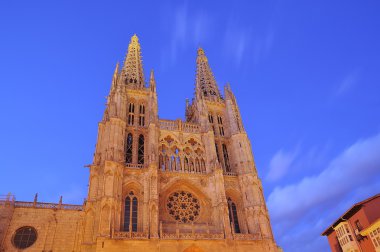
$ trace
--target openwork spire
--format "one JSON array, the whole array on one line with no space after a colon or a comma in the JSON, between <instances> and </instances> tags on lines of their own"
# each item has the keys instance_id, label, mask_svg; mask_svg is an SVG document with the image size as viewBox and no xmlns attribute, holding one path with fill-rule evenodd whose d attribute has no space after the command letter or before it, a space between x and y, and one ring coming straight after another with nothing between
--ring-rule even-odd
<instances>
[{"instance_id":1,"label":"openwork spire","mask_svg":"<svg viewBox=\"0 0 380 252\"><path fill-rule=\"evenodd\" d=\"M142 63L141 49L140 45L138 41L138 37L134 34L131 39L130 43L128 47L128 52L125 59L123 70L123 74L125 79L125 83L129 86L136 88L143 88L145 87L145 83L143 70Z\"/></svg>"},{"instance_id":2,"label":"openwork spire","mask_svg":"<svg viewBox=\"0 0 380 252\"><path fill-rule=\"evenodd\" d=\"M217 84L214 77L210 67L208 63L208 60L202 48L199 48L197 53L197 57L196 64L197 62L196 81L196 93L197 97L201 97L212 100L218 100L221 98L220 93L218 89Z\"/></svg>"}]
</instances>

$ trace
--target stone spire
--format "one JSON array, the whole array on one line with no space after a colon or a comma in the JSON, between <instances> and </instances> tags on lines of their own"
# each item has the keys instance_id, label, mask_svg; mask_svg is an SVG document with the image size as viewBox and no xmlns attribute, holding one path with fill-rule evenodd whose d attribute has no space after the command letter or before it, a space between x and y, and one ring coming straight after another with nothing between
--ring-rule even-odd
<instances>
[{"instance_id":1,"label":"stone spire","mask_svg":"<svg viewBox=\"0 0 380 252\"><path fill-rule=\"evenodd\" d=\"M128 47L128 51L124 62L123 71L123 76L125 80L125 84L131 87L132 88L144 88L145 86L144 73L142 63L141 49L140 45L138 41L138 37L134 34L131 39L130 43Z\"/></svg>"},{"instance_id":2,"label":"stone spire","mask_svg":"<svg viewBox=\"0 0 380 252\"><path fill-rule=\"evenodd\" d=\"M196 64L197 62L196 79L196 97L199 98L203 98L217 101L221 98L219 90L216 82L208 62L208 60L202 48L199 48L197 53L197 57Z\"/></svg>"},{"instance_id":3,"label":"stone spire","mask_svg":"<svg viewBox=\"0 0 380 252\"><path fill-rule=\"evenodd\" d=\"M151 91L156 92L156 83L154 75L154 72L152 68L150 75L150 83L149 81Z\"/></svg>"},{"instance_id":4,"label":"stone spire","mask_svg":"<svg viewBox=\"0 0 380 252\"><path fill-rule=\"evenodd\" d=\"M111 90L110 90L111 92L115 90L117 85L119 73L119 62L117 62L114 72L111 85Z\"/></svg>"}]
</instances>

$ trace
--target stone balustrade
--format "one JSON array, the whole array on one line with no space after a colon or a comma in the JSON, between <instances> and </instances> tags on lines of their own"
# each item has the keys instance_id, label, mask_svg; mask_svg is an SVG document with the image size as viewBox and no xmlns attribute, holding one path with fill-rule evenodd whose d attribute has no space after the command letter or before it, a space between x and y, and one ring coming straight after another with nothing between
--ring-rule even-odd
<instances>
[{"instance_id":1,"label":"stone balustrade","mask_svg":"<svg viewBox=\"0 0 380 252\"><path fill-rule=\"evenodd\" d=\"M224 172L222 173L226 176L237 176L237 173L235 172Z\"/></svg>"},{"instance_id":2,"label":"stone balustrade","mask_svg":"<svg viewBox=\"0 0 380 252\"><path fill-rule=\"evenodd\" d=\"M162 233L161 235L161 239L180 239L199 240L203 239L208 240L220 239L224 239L224 234L222 233L218 234L204 233Z\"/></svg>"},{"instance_id":3,"label":"stone balustrade","mask_svg":"<svg viewBox=\"0 0 380 252\"><path fill-rule=\"evenodd\" d=\"M183 126L183 130L184 132L193 133L199 133L200 131L200 126L196 124L188 123L184 123Z\"/></svg>"},{"instance_id":4,"label":"stone balustrade","mask_svg":"<svg viewBox=\"0 0 380 252\"><path fill-rule=\"evenodd\" d=\"M199 133L200 131L200 126L196 124L185 122L180 121L182 120L159 120L160 129L164 130L177 131L182 131L188 133Z\"/></svg>"},{"instance_id":5,"label":"stone balustrade","mask_svg":"<svg viewBox=\"0 0 380 252\"><path fill-rule=\"evenodd\" d=\"M144 232L117 232L113 233L113 238L116 239L147 239L149 238L149 234Z\"/></svg>"},{"instance_id":6,"label":"stone balustrade","mask_svg":"<svg viewBox=\"0 0 380 252\"><path fill-rule=\"evenodd\" d=\"M176 131L180 129L179 128L178 121L168 120L159 120L159 123L160 129L167 130L172 130Z\"/></svg>"},{"instance_id":7,"label":"stone balustrade","mask_svg":"<svg viewBox=\"0 0 380 252\"><path fill-rule=\"evenodd\" d=\"M144 164L138 164L126 163L125 165L127 168L140 169L144 168Z\"/></svg>"},{"instance_id":8,"label":"stone balustrade","mask_svg":"<svg viewBox=\"0 0 380 252\"><path fill-rule=\"evenodd\" d=\"M260 235L259 233L253 234L246 234L238 233L234 233L233 235L233 239L238 240L257 240L261 239Z\"/></svg>"},{"instance_id":9,"label":"stone balustrade","mask_svg":"<svg viewBox=\"0 0 380 252\"><path fill-rule=\"evenodd\" d=\"M179 173L196 174L206 174L206 170L205 169L201 170L194 170L196 169L190 170L188 169L186 170L181 167L181 169L169 170L171 169L160 169L161 172L170 173L168 172L173 173Z\"/></svg>"},{"instance_id":10,"label":"stone balustrade","mask_svg":"<svg viewBox=\"0 0 380 252\"><path fill-rule=\"evenodd\" d=\"M14 201L0 200L0 205L7 205L9 204L17 208L34 208L53 209L73 210L82 211L84 206L80 205L65 204L53 203L33 202L18 201Z\"/></svg>"}]
</instances>

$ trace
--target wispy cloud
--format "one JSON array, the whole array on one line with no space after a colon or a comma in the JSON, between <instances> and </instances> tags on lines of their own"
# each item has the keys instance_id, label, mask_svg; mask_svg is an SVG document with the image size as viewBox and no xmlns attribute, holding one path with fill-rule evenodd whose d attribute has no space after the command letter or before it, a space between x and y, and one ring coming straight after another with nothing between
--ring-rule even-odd
<instances>
[{"instance_id":1,"label":"wispy cloud","mask_svg":"<svg viewBox=\"0 0 380 252\"><path fill-rule=\"evenodd\" d=\"M302 248L307 251L321 251L323 246L327 247L327 242L324 237L320 237L320 233L351 205L356 202L375 193L380 183L380 134L371 137L359 140L343 151L336 157L326 164L326 168L322 169L320 173L313 176L308 176L297 182L275 188L268 198L268 206L273 222L273 226L277 234L282 234L280 238L280 243L287 244L290 252ZM315 243L307 249L305 244L311 244L311 242Z\"/></svg>"},{"instance_id":2,"label":"wispy cloud","mask_svg":"<svg viewBox=\"0 0 380 252\"><path fill-rule=\"evenodd\" d=\"M271 51L275 40L275 30L271 25L269 28L262 31L254 30L252 27L240 22L238 18L234 17L230 17L227 22L224 35L223 43L224 51L225 55L235 63L236 67L240 68L244 60L252 60L254 65L256 65L261 61L267 57Z\"/></svg>"},{"instance_id":3,"label":"wispy cloud","mask_svg":"<svg viewBox=\"0 0 380 252\"><path fill-rule=\"evenodd\" d=\"M338 87L337 90L337 95L341 95L348 91L350 89L357 83L359 75L359 70L356 69L345 76L341 82L340 82Z\"/></svg>"},{"instance_id":4,"label":"wispy cloud","mask_svg":"<svg viewBox=\"0 0 380 252\"><path fill-rule=\"evenodd\" d=\"M266 177L266 181L274 182L282 178L286 173L287 172L297 156L298 151L296 150L291 151L287 152L282 149L281 149L273 156L269 164L269 171Z\"/></svg>"},{"instance_id":5,"label":"wispy cloud","mask_svg":"<svg viewBox=\"0 0 380 252\"><path fill-rule=\"evenodd\" d=\"M166 27L170 33L169 42L168 46L163 48L161 60L163 65L174 64L176 63L181 52L185 50L189 46L199 46L201 42L207 38L210 28L211 19L210 15L206 15L203 11L190 11L187 2L185 2L181 5L177 6L172 9L172 7L165 8L165 10L162 14L163 18L167 18L169 12L175 12L171 19L166 22ZM167 55L171 55L168 59Z\"/></svg>"},{"instance_id":6,"label":"wispy cloud","mask_svg":"<svg viewBox=\"0 0 380 252\"><path fill-rule=\"evenodd\" d=\"M232 58L238 68L241 64L243 59L244 54L246 54L249 49L250 42L251 38L251 27L246 27L238 22L237 18L230 17L227 22L223 41L224 51L228 58Z\"/></svg>"},{"instance_id":7,"label":"wispy cloud","mask_svg":"<svg viewBox=\"0 0 380 252\"><path fill-rule=\"evenodd\" d=\"M341 197L344 193L349 191L354 188L370 181L375 177L379 178L380 170L380 134L371 138L360 140L351 146L328 164L330 165L319 174L315 176L306 177L297 183L281 187L275 188L268 198L268 204L269 208L274 209L272 213L274 218L279 218L292 216L296 218L313 206ZM287 204L290 198L294 199L293 204Z\"/></svg>"},{"instance_id":8,"label":"wispy cloud","mask_svg":"<svg viewBox=\"0 0 380 252\"><path fill-rule=\"evenodd\" d=\"M254 39L253 50L253 60L255 65L256 65L262 60L266 58L270 52L273 46L275 37L275 33L273 28L269 28L265 33L255 37Z\"/></svg>"}]
</instances>

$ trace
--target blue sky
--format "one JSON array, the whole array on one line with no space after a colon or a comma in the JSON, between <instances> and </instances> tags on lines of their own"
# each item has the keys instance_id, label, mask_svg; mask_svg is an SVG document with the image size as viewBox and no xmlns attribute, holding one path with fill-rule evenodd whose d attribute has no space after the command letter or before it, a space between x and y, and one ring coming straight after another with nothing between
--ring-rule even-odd
<instances>
[{"instance_id":1,"label":"blue sky","mask_svg":"<svg viewBox=\"0 0 380 252\"><path fill-rule=\"evenodd\" d=\"M276 240L286 251L328 251L327 239L319 236L321 232L352 204L380 191L380 32L379 1L270 1L263 1L108 1L1 1L0 6L0 104L1 115L0 134L0 161L1 173L0 194L13 193L18 200L32 200L37 191L41 201L58 202L60 194L66 203L82 203L87 191L88 171L84 166L91 163L97 134L97 124L101 119L116 61L122 62L131 36L136 32L140 39L146 76L154 69L158 88L159 116L168 119L184 118L185 98L192 98L194 90L196 49L199 45L204 48L219 86L229 82L238 100L246 130L251 140L259 175L262 180Z\"/></svg>"}]
</instances>

